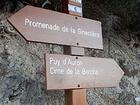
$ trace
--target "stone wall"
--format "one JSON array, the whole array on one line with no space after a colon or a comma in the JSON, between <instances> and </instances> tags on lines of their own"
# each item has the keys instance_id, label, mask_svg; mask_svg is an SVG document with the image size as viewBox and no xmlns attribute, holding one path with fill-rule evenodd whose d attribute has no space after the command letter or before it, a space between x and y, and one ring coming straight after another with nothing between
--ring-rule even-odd
<instances>
[{"instance_id":1,"label":"stone wall","mask_svg":"<svg viewBox=\"0 0 140 105\"><path fill-rule=\"evenodd\" d=\"M16 11L24 6L22 3L18 2L14 3L9 0L7 4L3 4L0 11L0 105L64 105L64 90L58 91L46 91L44 71L45 70L44 59L44 54L47 53L63 54L63 46L48 44L28 42L8 23L7 18L15 13ZM130 34L134 35L125 31L119 32L115 30L119 27L120 18L116 16L106 12L95 5L92 4L91 0L83 2L84 12L84 17L85 17L102 21L104 46L104 50L85 49L85 56L89 56L94 57L94 56L101 57L105 57L114 58L115 60L125 72L125 74L120 83L118 87L112 88L96 88L87 90L87 95L88 105L136 105L135 97L140 96L140 47L135 44L139 43L136 37L132 37L131 41L129 35ZM16 6L16 8L12 8Z\"/></svg>"}]
</instances>

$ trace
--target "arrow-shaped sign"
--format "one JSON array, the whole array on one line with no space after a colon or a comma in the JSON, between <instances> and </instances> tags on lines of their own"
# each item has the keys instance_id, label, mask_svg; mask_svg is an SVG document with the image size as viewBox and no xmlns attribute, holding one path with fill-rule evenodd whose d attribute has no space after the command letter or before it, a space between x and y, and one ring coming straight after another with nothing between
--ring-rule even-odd
<instances>
[{"instance_id":1,"label":"arrow-shaped sign","mask_svg":"<svg viewBox=\"0 0 140 105\"><path fill-rule=\"evenodd\" d=\"M46 54L46 66L47 84L47 88L48 90L55 89L65 89L84 88L103 87L114 87L118 85L124 73L120 67L118 65L113 59L101 58L82 57L70 56L66 55L62 55Z\"/></svg>"},{"instance_id":2,"label":"arrow-shaped sign","mask_svg":"<svg viewBox=\"0 0 140 105\"><path fill-rule=\"evenodd\" d=\"M14 15L8 19L11 24L17 29L26 40L31 41L60 44L65 45L79 46L99 49L103 49L102 39L102 35L101 24L99 21L89 20L91 19L86 19L81 17L77 17L66 14L53 11L45 9L35 7L31 6L27 6L25 7L19 11Z\"/></svg>"}]
</instances>

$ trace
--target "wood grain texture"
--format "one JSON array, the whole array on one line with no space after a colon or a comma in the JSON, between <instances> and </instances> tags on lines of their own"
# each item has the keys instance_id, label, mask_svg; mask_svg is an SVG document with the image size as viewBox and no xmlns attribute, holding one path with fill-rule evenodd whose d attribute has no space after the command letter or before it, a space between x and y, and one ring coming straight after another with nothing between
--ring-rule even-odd
<instances>
[{"instance_id":1,"label":"wood grain texture","mask_svg":"<svg viewBox=\"0 0 140 105\"><path fill-rule=\"evenodd\" d=\"M65 105L87 105L86 93L86 89L80 89L76 90L65 90Z\"/></svg>"}]
</instances>

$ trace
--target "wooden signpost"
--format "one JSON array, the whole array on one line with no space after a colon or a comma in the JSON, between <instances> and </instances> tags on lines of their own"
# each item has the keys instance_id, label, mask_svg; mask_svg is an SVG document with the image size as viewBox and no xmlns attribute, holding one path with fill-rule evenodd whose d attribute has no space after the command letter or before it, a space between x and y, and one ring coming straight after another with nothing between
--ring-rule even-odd
<instances>
[{"instance_id":1,"label":"wooden signpost","mask_svg":"<svg viewBox=\"0 0 140 105\"><path fill-rule=\"evenodd\" d=\"M86 89L75 90L69 89L70 90L65 90L65 105L87 105L86 93ZM62 12L77 16L81 16L80 17L83 15L82 10L82 0L62 0L63 2L63 8L64 8ZM64 49L64 54L73 55L78 55L83 56L84 54L84 48L80 48L71 46L65 46Z\"/></svg>"},{"instance_id":2,"label":"wooden signpost","mask_svg":"<svg viewBox=\"0 0 140 105\"><path fill-rule=\"evenodd\" d=\"M52 11L31 6L27 6L22 9L13 16L8 19L8 20L26 40L29 41L48 43L52 43L65 45L64 48L64 55L46 54L46 70L47 88L48 90L65 89L65 105L87 105L86 94L86 88L103 87L114 87L118 85L120 80L124 73L121 69L113 59L99 58L84 57L84 47L91 48L99 49L103 49L102 33L101 24L99 21L89 20L91 19L87 19L80 17L83 15L82 10L82 0L62 0L63 6L63 12L68 13L68 14L59 13L54 11Z\"/></svg>"}]
</instances>

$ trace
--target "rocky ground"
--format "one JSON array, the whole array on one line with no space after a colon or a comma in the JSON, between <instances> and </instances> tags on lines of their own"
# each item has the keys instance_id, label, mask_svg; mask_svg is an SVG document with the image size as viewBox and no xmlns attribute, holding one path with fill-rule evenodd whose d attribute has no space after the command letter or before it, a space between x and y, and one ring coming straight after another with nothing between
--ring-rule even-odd
<instances>
[{"instance_id":1,"label":"rocky ground","mask_svg":"<svg viewBox=\"0 0 140 105\"><path fill-rule=\"evenodd\" d=\"M15 13L16 11L24 6L21 2L12 3L11 1L7 1L0 10L0 105L64 105L64 90L58 91L47 91L44 83L45 79L44 72L45 68L44 61L44 53L52 53L63 54L63 46L48 44L36 43L32 42L28 42L8 23L7 18ZM136 105L135 97L140 96L140 50L139 41L138 37L134 36L135 33L126 31L126 30L120 32L117 30L120 26L120 18L113 14L104 11L97 6L93 5L91 0L90 0L83 3L84 7L84 17L99 20L102 22L103 33L104 47L103 51L91 49L85 49L85 56L89 56L94 57L94 56L101 57L106 57L113 58L118 63L125 73L118 87L114 88L103 88L87 89L87 95L88 105Z\"/></svg>"}]
</instances>

